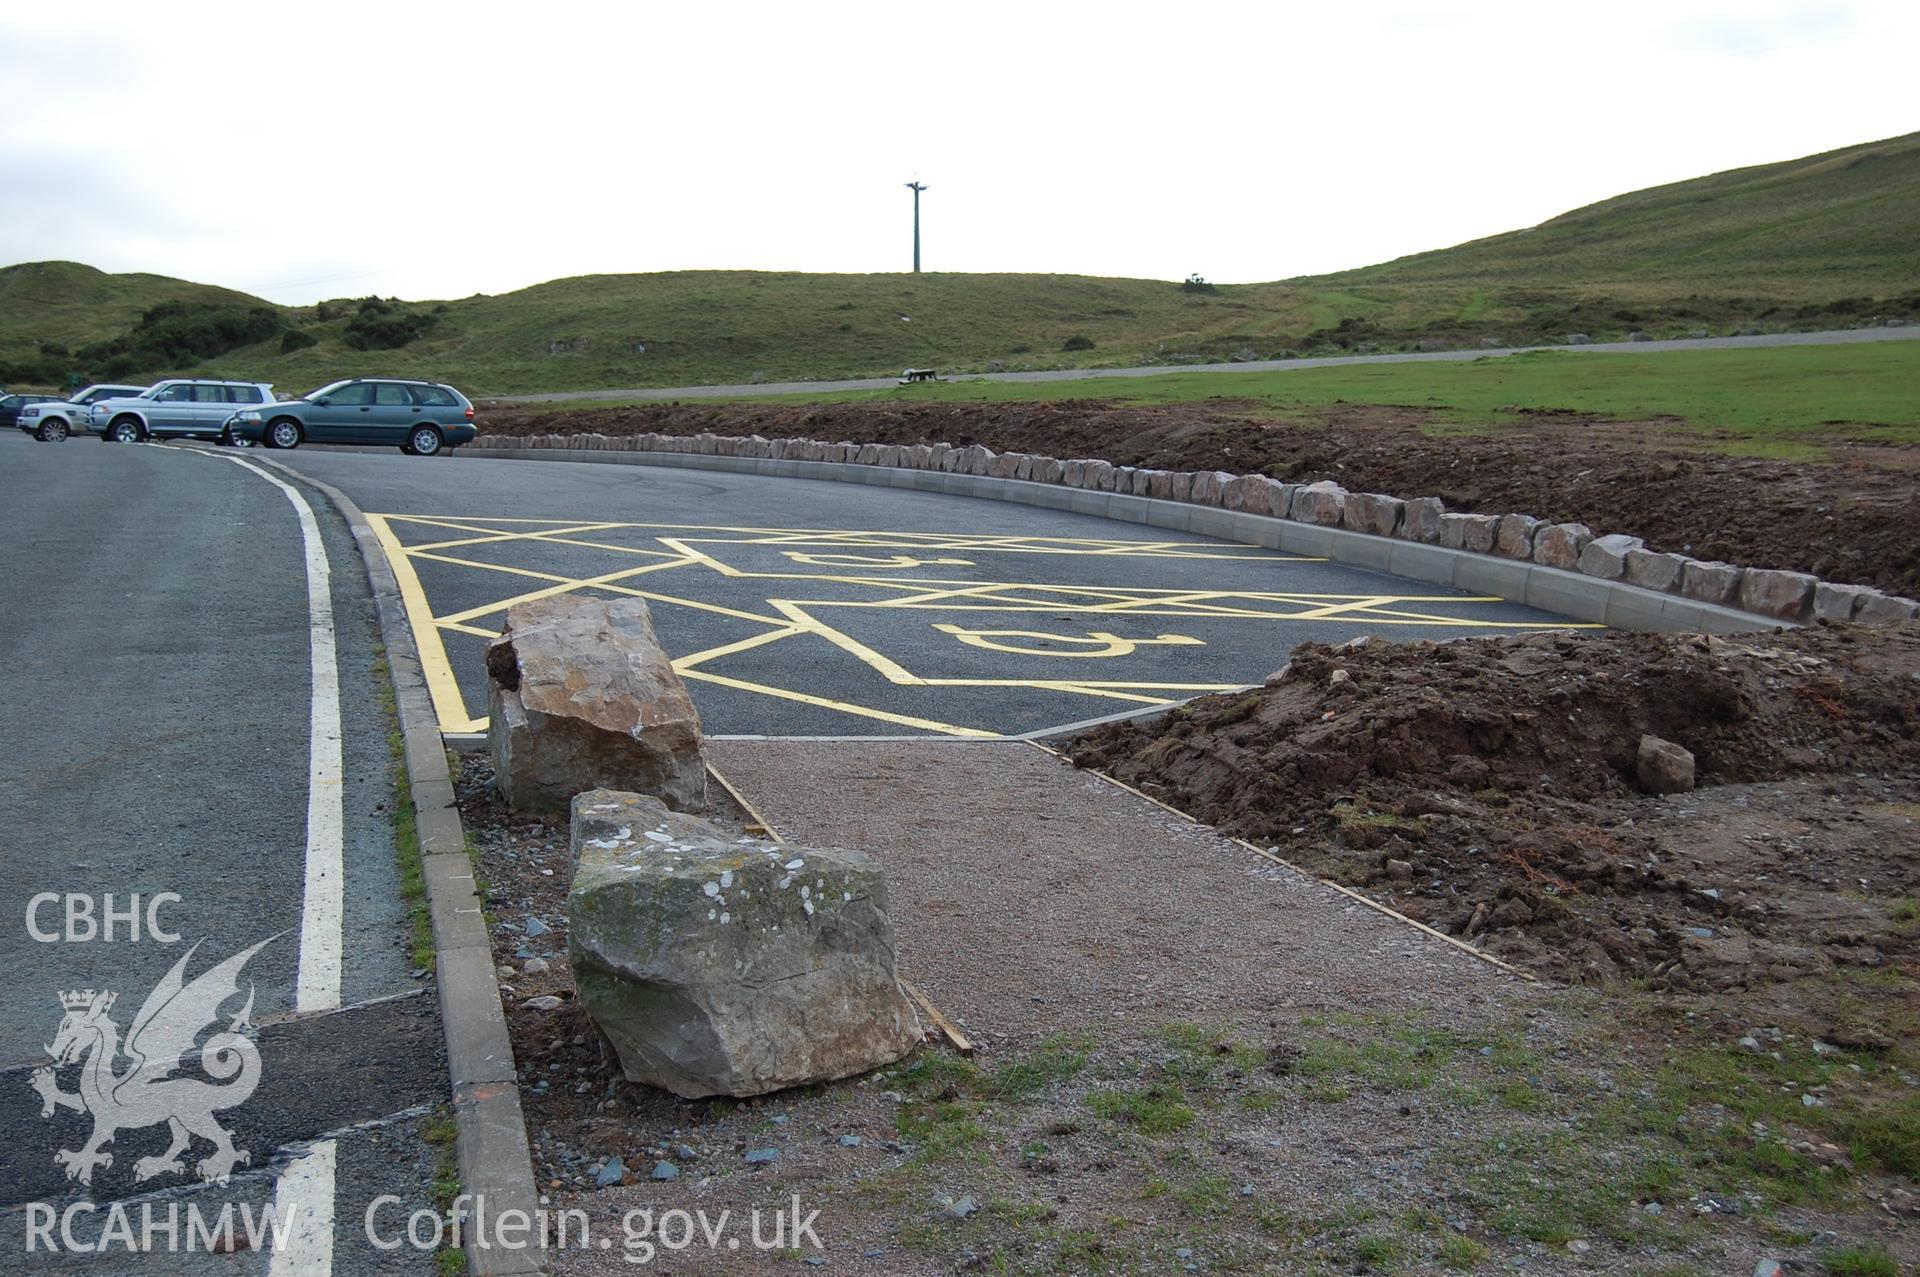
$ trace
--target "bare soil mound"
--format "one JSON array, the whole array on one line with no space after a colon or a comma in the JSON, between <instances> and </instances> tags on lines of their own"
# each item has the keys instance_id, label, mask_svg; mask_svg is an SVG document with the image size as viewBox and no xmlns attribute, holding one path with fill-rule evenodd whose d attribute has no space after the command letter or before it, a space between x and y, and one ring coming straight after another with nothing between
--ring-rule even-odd
<instances>
[{"instance_id":1,"label":"bare soil mound","mask_svg":"<svg viewBox=\"0 0 1920 1277\"><path fill-rule=\"evenodd\" d=\"M1920 888L1920 624L1885 630L1823 627L1731 639L1626 633L1552 634L1446 643L1302 645L1263 690L1201 699L1161 717L1101 727L1070 742L1070 755L1327 877L1374 891L1406 913L1551 976L1600 982L1634 978L1671 991L1745 990L1897 964L1920 953L1913 897ZM1635 782L1638 742L1650 733L1694 752L1700 789L1664 798L1640 793ZM1835 1038L1876 1036L1877 1014L1848 1017L1839 997L1800 1000Z\"/></svg>"},{"instance_id":2,"label":"bare soil mound","mask_svg":"<svg viewBox=\"0 0 1920 1277\"><path fill-rule=\"evenodd\" d=\"M1567 413L1536 413L1524 424L1485 434L1431 434L1431 415L1419 408L1343 406L1311 419L1279 421L1257 416L1243 400L1146 407L1077 399L1044 403L756 404L665 404L541 413L493 407L484 420L492 433L715 434L903 444L939 442L1159 468L1267 473L1289 481L1336 480L1351 490L1443 498L1452 510L1522 513L1642 536L1652 548L1738 563L1809 571L1831 580L1864 583L1911 597L1920 588L1920 448L1849 445L1843 426L1834 427L1827 464L1729 457L1702 450L1709 440L1670 421L1622 422Z\"/></svg>"}]
</instances>

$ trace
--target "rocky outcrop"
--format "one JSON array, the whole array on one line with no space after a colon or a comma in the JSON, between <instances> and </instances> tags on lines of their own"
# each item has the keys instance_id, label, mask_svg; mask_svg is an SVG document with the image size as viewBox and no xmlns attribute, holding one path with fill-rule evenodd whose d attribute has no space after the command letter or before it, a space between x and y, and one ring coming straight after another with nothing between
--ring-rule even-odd
<instances>
[{"instance_id":1,"label":"rocky outcrop","mask_svg":"<svg viewBox=\"0 0 1920 1277\"><path fill-rule=\"evenodd\" d=\"M613 786L655 796L677 810L694 811L706 808L706 777L699 718L688 692L655 637L646 603L639 599L603 600L565 594L513 606L502 634L488 648L490 750L502 798L514 809L563 811L578 792Z\"/></svg>"},{"instance_id":2,"label":"rocky outcrop","mask_svg":"<svg viewBox=\"0 0 1920 1277\"><path fill-rule=\"evenodd\" d=\"M744 839L639 795L595 789L573 801L571 835L574 874L568 897L569 958L582 1006L614 1045L625 1077L687 1097L753 1095L855 1075L900 1059L922 1039L921 1026L895 975L895 945L880 866L864 853Z\"/></svg>"}]
</instances>

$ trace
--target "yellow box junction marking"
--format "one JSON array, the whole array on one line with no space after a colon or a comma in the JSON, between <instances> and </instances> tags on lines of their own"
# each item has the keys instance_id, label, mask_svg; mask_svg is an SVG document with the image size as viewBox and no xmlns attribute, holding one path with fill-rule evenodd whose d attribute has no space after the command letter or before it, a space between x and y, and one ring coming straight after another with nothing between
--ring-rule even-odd
<instances>
[{"instance_id":1,"label":"yellow box junction marking","mask_svg":"<svg viewBox=\"0 0 1920 1277\"><path fill-rule=\"evenodd\" d=\"M662 524L608 521L370 514L369 521L396 575L443 732L484 731L488 721L471 713L449 662L442 632L492 639L508 607L579 590L632 596L764 626L754 635L677 658L673 666L685 678L888 724L953 736L990 737L1000 733L808 693L706 668L730 656L792 639L817 638L852 656L893 687L1027 688L1135 704L1159 705L1204 692L1236 690L1234 684L1018 677L1017 665L1028 658L1116 659L1148 646L1205 647L1205 640L1173 629L1149 638L1128 638L1099 625L1115 617L1225 619L1264 623L1339 620L1369 624L1512 629L1567 628L1567 623L1493 621L1439 613L1421 604L1486 605L1504 599L1442 595L1329 595L1281 591L1205 590L942 579L939 568L975 566L964 554L1225 561L1314 562L1226 543ZM997 653L1015 668L1007 678L925 678L820 616L834 609L949 613L1046 614L1066 622L1057 629L997 628L930 621L931 628L974 650ZM416 570L417 561L497 574L514 585L493 602L437 615ZM482 547L549 544L596 552L608 570L577 577L475 558ZM673 591L675 578L655 586L667 574L689 572L768 582L765 612L727 606ZM807 598L820 584L868 591L872 597L852 599ZM744 553L784 568L762 571L727 561ZM401 532L428 538L408 545ZM639 537L645 544L624 544L619 536Z\"/></svg>"}]
</instances>

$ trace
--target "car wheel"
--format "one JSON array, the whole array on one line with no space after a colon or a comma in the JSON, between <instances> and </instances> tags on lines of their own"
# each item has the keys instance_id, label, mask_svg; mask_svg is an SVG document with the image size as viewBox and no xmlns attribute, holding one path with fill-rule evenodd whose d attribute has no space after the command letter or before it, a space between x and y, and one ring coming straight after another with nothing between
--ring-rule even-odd
<instances>
[{"instance_id":1,"label":"car wheel","mask_svg":"<svg viewBox=\"0 0 1920 1277\"><path fill-rule=\"evenodd\" d=\"M144 432L136 418L126 417L114 422L110 428L107 436L112 442L127 443L135 443L142 439Z\"/></svg>"},{"instance_id":2,"label":"car wheel","mask_svg":"<svg viewBox=\"0 0 1920 1277\"><path fill-rule=\"evenodd\" d=\"M251 447L251 441L242 437L230 427L224 429L218 440L219 445L237 448Z\"/></svg>"},{"instance_id":3,"label":"car wheel","mask_svg":"<svg viewBox=\"0 0 1920 1277\"><path fill-rule=\"evenodd\" d=\"M41 423L35 436L42 442L63 442L68 436L69 432L66 422L58 418Z\"/></svg>"},{"instance_id":4,"label":"car wheel","mask_svg":"<svg viewBox=\"0 0 1920 1277\"><path fill-rule=\"evenodd\" d=\"M302 442L303 432L298 422L290 418L280 418L270 423L264 437L264 441L269 448L284 450L296 448Z\"/></svg>"},{"instance_id":5,"label":"car wheel","mask_svg":"<svg viewBox=\"0 0 1920 1277\"><path fill-rule=\"evenodd\" d=\"M438 429L430 426L423 426L415 429L409 434L406 447L415 455L426 457L437 455L443 449L444 441Z\"/></svg>"}]
</instances>

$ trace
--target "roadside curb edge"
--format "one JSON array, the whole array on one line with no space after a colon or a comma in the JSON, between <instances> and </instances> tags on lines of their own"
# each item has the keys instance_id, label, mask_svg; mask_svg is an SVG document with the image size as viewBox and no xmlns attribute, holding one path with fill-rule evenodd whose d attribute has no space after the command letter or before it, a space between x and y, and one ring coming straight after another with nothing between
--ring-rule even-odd
<instances>
[{"instance_id":1,"label":"roadside curb edge","mask_svg":"<svg viewBox=\"0 0 1920 1277\"><path fill-rule=\"evenodd\" d=\"M493 969L490 946L440 731L396 580L367 518L342 491L281 463L261 457L255 460L324 495L348 524L366 569L394 691L420 841L436 957L436 974L456 1130L456 1150L462 1186L490 1227L508 1211L519 1211L527 1221L538 1221L540 1209L511 1046ZM540 1229L530 1223L528 1246L508 1249L476 1228L466 1235L467 1270L476 1277L534 1277L551 1271Z\"/></svg>"}]
</instances>

